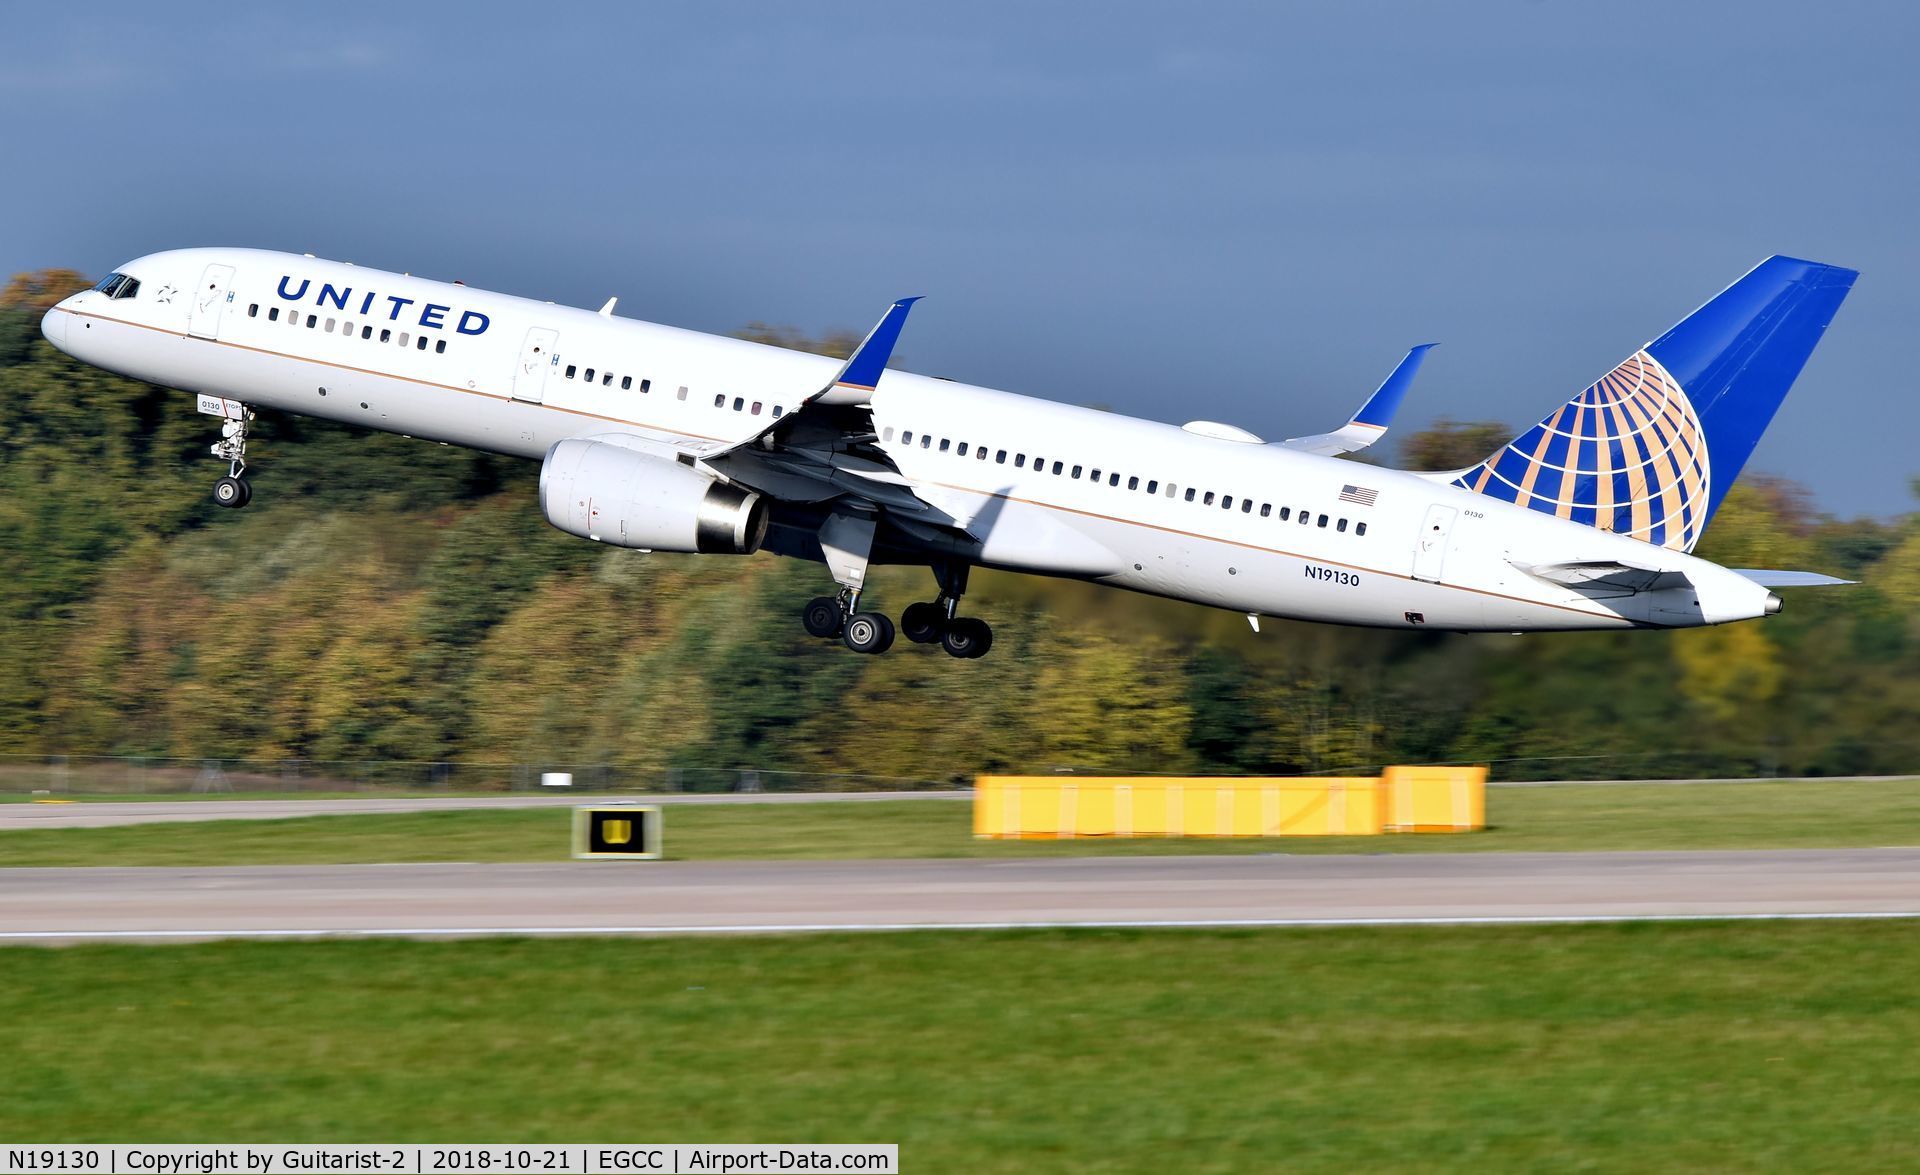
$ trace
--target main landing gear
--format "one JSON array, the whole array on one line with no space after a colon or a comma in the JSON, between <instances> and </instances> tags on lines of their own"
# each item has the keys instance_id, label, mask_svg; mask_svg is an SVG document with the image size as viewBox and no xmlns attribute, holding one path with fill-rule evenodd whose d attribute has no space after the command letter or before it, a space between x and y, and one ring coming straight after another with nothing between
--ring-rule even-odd
<instances>
[{"instance_id":1,"label":"main landing gear","mask_svg":"<svg viewBox=\"0 0 1920 1175\"><path fill-rule=\"evenodd\" d=\"M969 569L967 564L940 564L934 568L941 590L938 600L909 605L902 614L901 630L910 642L923 644L939 643L950 656L962 659L976 659L985 656L992 646L993 636L991 628L979 618L957 615L958 604L965 591Z\"/></svg>"},{"instance_id":2,"label":"main landing gear","mask_svg":"<svg viewBox=\"0 0 1920 1175\"><path fill-rule=\"evenodd\" d=\"M213 499L218 506L229 508L243 508L252 499L250 486L243 476L246 466L245 455L249 426L255 415L250 409L242 409L243 415L238 419L228 419L223 423L222 440L211 446L211 455L229 461L229 473L216 482L213 492Z\"/></svg>"},{"instance_id":3,"label":"main landing gear","mask_svg":"<svg viewBox=\"0 0 1920 1175\"><path fill-rule=\"evenodd\" d=\"M994 641L991 628L981 619L956 615L958 603L965 590L968 569L966 564L948 564L935 567L942 591L937 601L911 604L905 609L898 632L917 644L938 644L951 656L964 659L984 657ZM821 639L839 638L852 651L871 654L883 653L893 645L897 629L887 615L859 611L860 585L843 582L842 590L835 596L820 596L809 601L803 612L803 624L808 634ZM832 533L832 522L822 532L824 549L838 580L847 566L836 558L846 550L831 544L833 539L846 537L846 531ZM864 558L858 575L846 577L864 579Z\"/></svg>"}]
</instances>

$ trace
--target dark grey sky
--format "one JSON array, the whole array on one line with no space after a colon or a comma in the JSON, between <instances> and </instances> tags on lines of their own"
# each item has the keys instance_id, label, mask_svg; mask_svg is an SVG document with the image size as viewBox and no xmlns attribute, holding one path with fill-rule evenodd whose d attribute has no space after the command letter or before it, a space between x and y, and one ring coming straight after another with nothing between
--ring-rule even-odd
<instances>
[{"instance_id":1,"label":"dark grey sky","mask_svg":"<svg viewBox=\"0 0 1920 1175\"><path fill-rule=\"evenodd\" d=\"M750 320L864 330L896 295L925 294L900 348L911 369L1173 421L1214 417L1275 438L1335 426L1412 342L1440 341L1403 412L1403 426L1446 415L1530 424L1766 255L1780 251L1860 268L1864 275L1750 466L1802 480L1827 510L1883 514L1907 509L1919 411L1906 341L1920 307L1920 84L1910 60L1920 14L1910 3L1748 3L681 5L254 6L216 23L192 6L44 5L11 13L0 47L0 99L15 113L7 181L0 184L0 268L70 265L97 273L144 251L217 242L305 251L586 306L618 293L623 314L721 332Z\"/></svg>"}]
</instances>

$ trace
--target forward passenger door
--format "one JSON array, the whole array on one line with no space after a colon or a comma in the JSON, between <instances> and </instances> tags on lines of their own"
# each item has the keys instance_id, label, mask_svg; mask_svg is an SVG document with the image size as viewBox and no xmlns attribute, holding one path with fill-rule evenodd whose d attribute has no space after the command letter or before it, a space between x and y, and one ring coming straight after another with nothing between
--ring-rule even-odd
<instances>
[{"instance_id":1,"label":"forward passenger door","mask_svg":"<svg viewBox=\"0 0 1920 1175\"><path fill-rule=\"evenodd\" d=\"M235 271L234 266L216 263L207 265L193 296L189 308L189 332L192 337L217 340L225 305L230 297L230 284Z\"/></svg>"},{"instance_id":2,"label":"forward passenger door","mask_svg":"<svg viewBox=\"0 0 1920 1175\"><path fill-rule=\"evenodd\" d=\"M543 402L544 386L548 371L557 363L556 351L558 331L550 328L529 328L514 374L511 393L514 400L537 404Z\"/></svg>"}]
</instances>

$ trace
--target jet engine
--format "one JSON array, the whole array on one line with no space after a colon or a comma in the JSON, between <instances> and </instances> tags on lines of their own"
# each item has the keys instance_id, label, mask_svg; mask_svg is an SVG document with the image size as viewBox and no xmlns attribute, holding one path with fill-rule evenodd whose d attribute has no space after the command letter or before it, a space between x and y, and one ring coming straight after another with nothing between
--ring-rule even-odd
<instances>
[{"instance_id":1,"label":"jet engine","mask_svg":"<svg viewBox=\"0 0 1920 1175\"><path fill-rule=\"evenodd\" d=\"M604 441L569 438L550 447L540 477L540 504L547 522L568 534L622 547L673 552L751 554L759 549L767 531L767 505L760 494L718 481L693 467Z\"/></svg>"}]
</instances>

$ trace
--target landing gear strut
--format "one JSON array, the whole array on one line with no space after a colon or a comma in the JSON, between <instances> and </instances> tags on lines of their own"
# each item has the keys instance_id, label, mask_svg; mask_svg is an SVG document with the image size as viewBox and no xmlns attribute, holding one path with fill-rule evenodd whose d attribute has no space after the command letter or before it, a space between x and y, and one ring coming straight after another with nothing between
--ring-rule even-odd
<instances>
[{"instance_id":1,"label":"landing gear strut","mask_svg":"<svg viewBox=\"0 0 1920 1175\"><path fill-rule=\"evenodd\" d=\"M901 630L911 642L926 644L938 643L951 656L962 659L975 659L985 656L991 647L993 639L992 629L982 620L957 615L958 604L966 589L969 565L962 563L935 564L934 570L942 591L936 601L911 604L903 613Z\"/></svg>"},{"instance_id":2,"label":"landing gear strut","mask_svg":"<svg viewBox=\"0 0 1920 1175\"><path fill-rule=\"evenodd\" d=\"M242 409L242 416L237 419L228 419L223 423L222 440L211 446L211 454L229 462L229 474L217 481L213 491L213 499L217 505L228 508L241 508L247 505L251 498L250 486L243 476L246 466L245 456L248 433L254 414L250 409Z\"/></svg>"},{"instance_id":3,"label":"landing gear strut","mask_svg":"<svg viewBox=\"0 0 1920 1175\"><path fill-rule=\"evenodd\" d=\"M883 653L893 644L896 632L893 622L884 614L860 611L859 604L876 524L872 515L843 511L830 517L818 533L822 554L840 589L839 594L810 599L803 612L802 622L808 634L821 639L839 639L852 651L870 654ZM992 631L984 621L955 614L967 584L969 564L944 561L933 566L941 589L937 601L916 603L905 608L899 631L916 644L938 643L955 658L970 659L984 656L992 645Z\"/></svg>"},{"instance_id":4,"label":"landing gear strut","mask_svg":"<svg viewBox=\"0 0 1920 1175\"><path fill-rule=\"evenodd\" d=\"M841 589L837 596L820 596L808 602L803 613L803 625L810 635L824 639L838 638L852 651L869 654L884 653L894 642L895 629L891 620L882 614L859 611L859 600L870 555L876 523L871 513L842 512L833 514L820 529L819 538L825 560Z\"/></svg>"}]
</instances>

